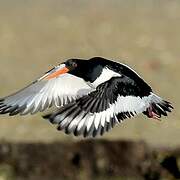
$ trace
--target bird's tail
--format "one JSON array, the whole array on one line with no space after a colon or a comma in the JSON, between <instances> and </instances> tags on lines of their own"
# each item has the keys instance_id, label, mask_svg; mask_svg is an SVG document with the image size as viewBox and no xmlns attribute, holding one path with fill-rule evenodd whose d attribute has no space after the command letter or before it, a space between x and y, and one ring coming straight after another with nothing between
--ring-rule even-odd
<instances>
[{"instance_id":1,"label":"bird's tail","mask_svg":"<svg viewBox=\"0 0 180 180\"><path fill-rule=\"evenodd\" d=\"M167 113L172 111L173 107L171 103L162 99L162 98L153 93L151 93L151 94L148 98L149 104L148 108L142 113L145 114L147 117L157 119L161 118L162 114L163 116L167 116Z\"/></svg>"}]
</instances>

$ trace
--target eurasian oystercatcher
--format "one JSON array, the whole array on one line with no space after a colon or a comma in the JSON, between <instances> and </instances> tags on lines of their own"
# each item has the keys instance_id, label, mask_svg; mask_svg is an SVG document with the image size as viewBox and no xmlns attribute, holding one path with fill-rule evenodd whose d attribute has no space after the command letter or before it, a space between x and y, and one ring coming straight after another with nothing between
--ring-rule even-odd
<instances>
[{"instance_id":1,"label":"eurasian oystercatcher","mask_svg":"<svg viewBox=\"0 0 180 180\"><path fill-rule=\"evenodd\" d=\"M88 60L78 59L70 59L53 68L27 87L15 93L4 98L0 99L0 114L4 114L9 113L10 117L17 114L24 115L29 113L33 114L39 111L43 111L53 105L57 107L57 111L43 116L44 118L57 125L57 130L64 130L67 134L72 133L77 136L82 135L85 137L89 136L94 137L100 134L101 135L110 130L117 123L121 123L125 118L130 118L140 113L142 113L149 118L159 119L162 115L167 117L167 112L171 112L173 108L170 102L165 101L154 93L149 85L131 68L124 64L111 61L101 57L95 57Z\"/></svg>"}]
</instances>

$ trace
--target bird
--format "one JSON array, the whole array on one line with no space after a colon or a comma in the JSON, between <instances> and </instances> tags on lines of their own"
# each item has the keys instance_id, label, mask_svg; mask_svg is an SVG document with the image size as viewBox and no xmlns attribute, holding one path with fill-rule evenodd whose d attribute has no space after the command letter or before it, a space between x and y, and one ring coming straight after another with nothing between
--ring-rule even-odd
<instances>
[{"instance_id":1,"label":"bird","mask_svg":"<svg viewBox=\"0 0 180 180\"><path fill-rule=\"evenodd\" d=\"M74 134L75 136L92 137L100 136L109 131L117 124L123 122L126 118L131 118L141 113L148 118L159 119L163 116L167 116L168 113L172 111L173 107L171 103L165 100L153 92L152 88L144 81L138 73L127 65L119 62L101 57L93 57L87 60L75 58L69 59L59 64L51 69L36 80L26 87L10 95L0 99L0 114L8 114L12 116L19 114L21 115L32 114L44 111L53 106L56 108L50 112L43 115L43 118L56 126L58 131L63 131L67 134Z\"/></svg>"}]
</instances>

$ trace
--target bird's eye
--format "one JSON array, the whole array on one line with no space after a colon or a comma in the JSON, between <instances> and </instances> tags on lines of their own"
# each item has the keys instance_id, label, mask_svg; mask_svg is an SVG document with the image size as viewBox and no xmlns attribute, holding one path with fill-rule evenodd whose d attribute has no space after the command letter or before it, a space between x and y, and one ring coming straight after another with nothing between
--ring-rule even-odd
<instances>
[{"instance_id":1,"label":"bird's eye","mask_svg":"<svg viewBox=\"0 0 180 180\"><path fill-rule=\"evenodd\" d=\"M72 67L77 67L77 63L73 62L72 61L72 65L71 63Z\"/></svg>"}]
</instances>

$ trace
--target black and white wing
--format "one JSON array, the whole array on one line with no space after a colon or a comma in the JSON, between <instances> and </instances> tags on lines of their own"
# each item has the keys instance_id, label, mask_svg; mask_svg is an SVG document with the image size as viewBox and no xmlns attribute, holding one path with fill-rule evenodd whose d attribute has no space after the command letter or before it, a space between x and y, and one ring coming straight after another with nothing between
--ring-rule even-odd
<instances>
[{"instance_id":1,"label":"black and white wing","mask_svg":"<svg viewBox=\"0 0 180 180\"><path fill-rule=\"evenodd\" d=\"M110 130L115 124L123 121L124 119L133 117L134 116L145 111L153 103L159 104L161 111L165 112L169 110L166 103L159 97L152 93L150 88L145 92L142 93L142 89L138 87L134 80L124 77L119 78L115 77L98 86L96 90L59 109L56 113L49 114L44 116L45 119L49 119L50 122L54 124L58 124L58 130L64 130L66 134L72 133L77 136L82 135L85 137L90 136L103 135L105 132ZM145 94L142 97L141 94Z\"/></svg>"},{"instance_id":2,"label":"black and white wing","mask_svg":"<svg viewBox=\"0 0 180 180\"><path fill-rule=\"evenodd\" d=\"M64 68L64 64L62 64L58 66L49 71L43 76L25 88L11 95L4 98L0 99L0 114L10 113L9 114L10 116L18 114L23 115L30 113L33 114L39 111L43 111L49 107L53 105L57 106L58 107L66 104L70 102L75 99L87 94L92 90L84 81L83 79L77 77L67 73L63 72L64 74L59 75L60 70Z\"/></svg>"}]
</instances>

